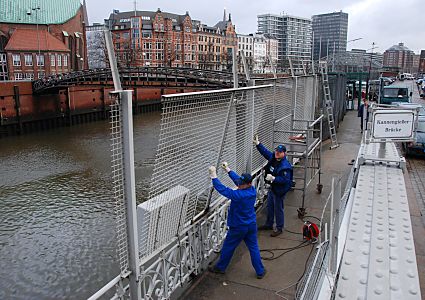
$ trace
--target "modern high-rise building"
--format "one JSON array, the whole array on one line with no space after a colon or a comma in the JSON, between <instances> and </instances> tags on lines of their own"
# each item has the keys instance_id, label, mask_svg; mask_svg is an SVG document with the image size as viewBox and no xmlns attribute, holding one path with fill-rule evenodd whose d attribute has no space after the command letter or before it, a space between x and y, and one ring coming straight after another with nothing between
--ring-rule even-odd
<instances>
[{"instance_id":1,"label":"modern high-rise building","mask_svg":"<svg viewBox=\"0 0 425 300\"><path fill-rule=\"evenodd\" d=\"M314 59L317 60L323 57L332 56L338 53L345 53L347 46L348 15L348 14L341 11L337 12L317 15L312 16L312 23L314 38Z\"/></svg>"},{"instance_id":2,"label":"modern high-rise building","mask_svg":"<svg viewBox=\"0 0 425 300\"><path fill-rule=\"evenodd\" d=\"M289 58L296 61L311 60L312 40L312 23L311 19L287 15L264 14L257 16L258 20L258 32L261 33L267 34L278 40L278 69L285 69L288 65Z\"/></svg>"}]
</instances>

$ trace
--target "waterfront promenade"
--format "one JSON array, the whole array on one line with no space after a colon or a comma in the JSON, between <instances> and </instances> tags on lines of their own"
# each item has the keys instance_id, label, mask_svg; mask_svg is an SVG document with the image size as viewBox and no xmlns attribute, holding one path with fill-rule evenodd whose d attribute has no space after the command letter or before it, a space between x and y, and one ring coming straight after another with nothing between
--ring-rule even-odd
<instances>
[{"instance_id":1,"label":"waterfront promenade","mask_svg":"<svg viewBox=\"0 0 425 300\"><path fill-rule=\"evenodd\" d=\"M285 250L262 251L262 256L266 258L274 256L274 260L264 260L264 264L267 270L267 275L261 280L257 279L251 265L249 253L242 243L237 250L225 275L218 275L206 272L194 280L191 286L180 299L294 299L296 285L305 270L306 263L313 246L309 245L289 252L279 257ZM322 182L324 186L322 194L317 194L314 183L310 187L306 204L308 215L320 218L323 207L330 192L332 177L342 178L344 188L348 173L351 168L351 163L357 156L361 141L360 122L356 111L348 111L338 130L338 140L340 147L329 151L329 144L325 143L323 147L322 164ZM406 170L405 178L411 216L422 295L425 295L425 243L423 238L425 234L423 211L424 183L415 175ZM301 195L296 192L290 192L285 201L285 232L278 237L270 237L270 231L260 231L259 236L260 249L286 249L300 245L302 241L301 229L304 223L297 217L297 209L300 205ZM265 219L265 208L258 213L258 224L263 224ZM408 160L408 169L412 170L410 160ZM319 222L313 218L306 218L311 221ZM325 220L329 217L325 215Z\"/></svg>"}]
</instances>

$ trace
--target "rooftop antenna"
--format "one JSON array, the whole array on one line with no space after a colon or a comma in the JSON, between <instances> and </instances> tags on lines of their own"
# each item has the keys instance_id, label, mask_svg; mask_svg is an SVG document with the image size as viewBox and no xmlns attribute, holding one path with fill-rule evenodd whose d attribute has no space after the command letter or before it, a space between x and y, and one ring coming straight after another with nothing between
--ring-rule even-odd
<instances>
[{"instance_id":1,"label":"rooftop antenna","mask_svg":"<svg viewBox=\"0 0 425 300\"><path fill-rule=\"evenodd\" d=\"M134 3L134 16L137 16L137 1L135 0Z\"/></svg>"}]
</instances>

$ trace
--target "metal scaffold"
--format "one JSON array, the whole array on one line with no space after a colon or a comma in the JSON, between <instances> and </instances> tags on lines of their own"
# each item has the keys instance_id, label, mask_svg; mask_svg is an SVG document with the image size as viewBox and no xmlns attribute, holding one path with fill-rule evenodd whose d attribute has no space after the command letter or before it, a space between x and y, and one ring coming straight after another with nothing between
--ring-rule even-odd
<instances>
[{"instance_id":1,"label":"metal scaffold","mask_svg":"<svg viewBox=\"0 0 425 300\"><path fill-rule=\"evenodd\" d=\"M272 113L274 121L270 147L274 147L280 144L287 145L287 156L294 165L294 185L293 190L302 192L300 207L297 211L301 219L306 213L305 203L307 190L315 178L318 177L317 190L320 194L323 187L320 180L321 172L322 126L323 115L317 113L318 101L318 79L316 75L306 76L260 80L254 80L255 85L268 83L272 83L274 87L276 100Z\"/></svg>"}]
</instances>

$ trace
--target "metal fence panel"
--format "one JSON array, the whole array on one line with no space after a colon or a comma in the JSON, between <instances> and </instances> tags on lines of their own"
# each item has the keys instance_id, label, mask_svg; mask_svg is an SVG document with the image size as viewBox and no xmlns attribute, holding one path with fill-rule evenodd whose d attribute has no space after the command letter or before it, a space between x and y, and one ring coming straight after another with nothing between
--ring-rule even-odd
<instances>
[{"instance_id":1,"label":"metal fence panel","mask_svg":"<svg viewBox=\"0 0 425 300\"><path fill-rule=\"evenodd\" d=\"M258 167L260 162L254 159L250 167L253 145L252 147L252 137L254 132L272 132L272 119L269 115L273 94L272 86L233 89L210 92L191 93L162 97L163 109L158 150L149 194L150 198L154 197L177 185L181 185L190 189L185 222L189 221L198 213L206 209L209 196L213 204L219 196L215 191L211 191L211 184L207 172L208 166L213 165L218 167L220 162L224 160L228 161L232 169L239 173L246 172ZM218 168L218 176L226 185L233 185L225 172Z\"/></svg>"},{"instance_id":2,"label":"metal fence panel","mask_svg":"<svg viewBox=\"0 0 425 300\"><path fill-rule=\"evenodd\" d=\"M110 114L111 138L111 156L112 178L112 183L113 199L115 203L116 224L117 232L117 252L121 273L123 273L128 270L129 266L128 247L127 224L126 218L127 214L125 202L124 187L124 176L123 145L123 131L122 106L118 94L111 97L113 97L111 105Z\"/></svg>"}]
</instances>

